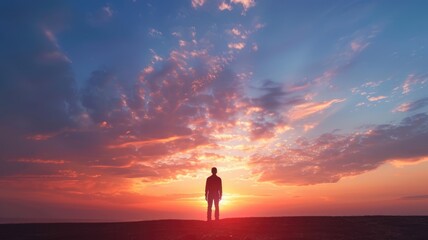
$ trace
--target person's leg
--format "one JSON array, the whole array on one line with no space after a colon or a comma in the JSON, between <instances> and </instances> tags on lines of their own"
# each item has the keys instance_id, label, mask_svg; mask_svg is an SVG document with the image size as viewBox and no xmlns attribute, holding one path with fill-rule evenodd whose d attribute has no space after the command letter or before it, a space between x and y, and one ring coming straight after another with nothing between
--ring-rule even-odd
<instances>
[{"instance_id":1,"label":"person's leg","mask_svg":"<svg viewBox=\"0 0 428 240\"><path fill-rule=\"evenodd\" d=\"M219 220L219 198L215 198L214 200L215 208L215 220Z\"/></svg>"},{"instance_id":2,"label":"person's leg","mask_svg":"<svg viewBox=\"0 0 428 240\"><path fill-rule=\"evenodd\" d=\"M213 202L213 198L209 196L208 197L207 201L208 200L207 216L207 221L211 221L212 206Z\"/></svg>"}]
</instances>

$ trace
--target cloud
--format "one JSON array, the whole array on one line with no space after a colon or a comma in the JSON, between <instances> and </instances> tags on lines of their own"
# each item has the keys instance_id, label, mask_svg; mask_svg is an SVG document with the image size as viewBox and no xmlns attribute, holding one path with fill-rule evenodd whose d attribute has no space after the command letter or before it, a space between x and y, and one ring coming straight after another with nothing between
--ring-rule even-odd
<instances>
[{"instance_id":1,"label":"cloud","mask_svg":"<svg viewBox=\"0 0 428 240\"><path fill-rule=\"evenodd\" d=\"M397 125L390 124L378 125L363 133L358 133L340 135L332 133L324 134L312 140L304 139L299 139L294 148L282 146L270 154L262 155L252 155L249 165L253 168L253 173L260 176L259 180L274 182L278 184L306 185L311 184L338 182L342 177L357 175L374 169L391 160L414 161L428 156L428 150L425 145L428 140L428 115L424 113L414 115L404 119Z\"/></svg>"},{"instance_id":2,"label":"cloud","mask_svg":"<svg viewBox=\"0 0 428 240\"><path fill-rule=\"evenodd\" d=\"M426 98L422 98L415 101L404 103L400 105L393 110L393 112L406 112L415 111L417 110L425 107L428 106L428 97L424 97Z\"/></svg>"},{"instance_id":3,"label":"cloud","mask_svg":"<svg viewBox=\"0 0 428 240\"><path fill-rule=\"evenodd\" d=\"M405 80L402 86L402 94L407 94L411 92L412 88L412 86L416 85L420 85L424 84L428 82L428 75L426 74L423 75L409 74Z\"/></svg>"},{"instance_id":4,"label":"cloud","mask_svg":"<svg viewBox=\"0 0 428 240\"><path fill-rule=\"evenodd\" d=\"M311 124L304 124L303 128L305 132L309 131L317 126L317 124L313 123Z\"/></svg>"},{"instance_id":5,"label":"cloud","mask_svg":"<svg viewBox=\"0 0 428 240\"><path fill-rule=\"evenodd\" d=\"M367 89L367 87L374 88L379 86L384 82L382 81L375 82L371 81L369 82L367 82L361 85L362 87L366 87Z\"/></svg>"},{"instance_id":6,"label":"cloud","mask_svg":"<svg viewBox=\"0 0 428 240\"><path fill-rule=\"evenodd\" d=\"M51 160L35 159L17 159L16 162L32 163L41 164L63 164L67 162L63 160Z\"/></svg>"},{"instance_id":7,"label":"cloud","mask_svg":"<svg viewBox=\"0 0 428 240\"><path fill-rule=\"evenodd\" d=\"M374 97L368 97L368 100L371 102L380 101L380 100L388 98L387 96L378 96Z\"/></svg>"},{"instance_id":8,"label":"cloud","mask_svg":"<svg viewBox=\"0 0 428 240\"><path fill-rule=\"evenodd\" d=\"M258 51L258 47L259 48L257 44L255 43L252 44L252 49L254 52Z\"/></svg>"},{"instance_id":9,"label":"cloud","mask_svg":"<svg viewBox=\"0 0 428 240\"><path fill-rule=\"evenodd\" d=\"M260 87L254 88L261 94L258 96L250 99L249 103L252 107L247 110L246 115L250 117L250 135L252 140L263 139L273 138L277 133L281 133L289 128L284 114L281 113L288 111L293 105L302 103L305 100L299 95L287 91L282 84L274 82L270 80L264 80Z\"/></svg>"},{"instance_id":10,"label":"cloud","mask_svg":"<svg viewBox=\"0 0 428 240\"><path fill-rule=\"evenodd\" d=\"M205 4L205 0L192 0L191 3L193 8L196 8L201 7Z\"/></svg>"},{"instance_id":11,"label":"cloud","mask_svg":"<svg viewBox=\"0 0 428 240\"><path fill-rule=\"evenodd\" d=\"M256 4L254 0L231 0L231 3L237 4L241 4L244 9L244 11L246 11L250 8L255 6Z\"/></svg>"},{"instance_id":12,"label":"cloud","mask_svg":"<svg viewBox=\"0 0 428 240\"><path fill-rule=\"evenodd\" d=\"M159 31L159 30L152 28L150 28L149 31L149 35L153 37L158 37L162 36L162 32Z\"/></svg>"},{"instance_id":13,"label":"cloud","mask_svg":"<svg viewBox=\"0 0 428 240\"><path fill-rule=\"evenodd\" d=\"M103 6L98 8L97 10L92 12L87 15L87 20L90 24L91 25L95 27L99 27L102 26L111 21L114 16L115 12L112 7L111 5L107 4Z\"/></svg>"},{"instance_id":14,"label":"cloud","mask_svg":"<svg viewBox=\"0 0 428 240\"><path fill-rule=\"evenodd\" d=\"M351 50L354 52L360 52L364 50L369 44L368 42L364 42L360 40L355 40L350 43Z\"/></svg>"},{"instance_id":15,"label":"cloud","mask_svg":"<svg viewBox=\"0 0 428 240\"><path fill-rule=\"evenodd\" d=\"M224 2L221 2L219 6L218 5L219 10L223 11L226 10L230 11L232 10L232 6L229 4L223 1Z\"/></svg>"},{"instance_id":16,"label":"cloud","mask_svg":"<svg viewBox=\"0 0 428 240\"><path fill-rule=\"evenodd\" d=\"M113 11L111 7L112 6L107 5L103 7L102 6L102 11L104 12L107 17L112 17L114 12Z\"/></svg>"},{"instance_id":17,"label":"cloud","mask_svg":"<svg viewBox=\"0 0 428 240\"><path fill-rule=\"evenodd\" d=\"M260 106L264 110L271 111L275 111L281 106L287 107L292 105L300 101L300 99L293 96L283 88L282 84L274 82L270 80L266 80L262 82L262 86L257 89L264 94L258 97L253 99L253 101L256 106Z\"/></svg>"},{"instance_id":18,"label":"cloud","mask_svg":"<svg viewBox=\"0 0 428 240\"><path fill-rule=\"evenodd\" d=\"M410 196L405 196L400 199L404 200L426 200L428 199L428 195L412 195Z\"/></svg>"},{"instance_id":19,"label":"cloud","mask_svg":"<svg viewBox=\"0 0 428 240\"><path fill-rule=\"evenodd\" d=\"M101 123L105 121L111 124L115 115L124 112L122 107L124 107L123 105L122 96L119 83L116 76L112 73L105 71L99 70L101 71L94 71L88 81L85 87L82 92L81 98L82 104L86 109L92 120L93 120L97 123ZM120 108L123 111L119 111Z\"/></svg>"},{"instance_id":20,"label":"cloud","mask_svg":"<svg viewBox=\"0 0 428 240\"><path fill-rule=\"evenodd\" d=\"M7 61L2 63L0 71L0 99L2 103L0 107L1 114L0 119L0 124L9 131L17 130L20 134L47 133L56 131L65 127L73 127L76 123L73 118L79 113L78 96L76 92L76 85L69 59L60 48L55 35L55 30L65 21L60 13L52 14L53 9L61 9L61 4L53 4L48 8L35 7L33 13L29 15L26 21L15 19L19 15L27 16L27 10L13 6L5 6L4 12L14 12L18 15L9 16L5 14L8 19L3 21L12 21L16 24L3 26L2 30L9 33L2 40L0 50ZM44 14L43 21L35 17L39 14Z\"/></svg>"},{"instance_id":21,"label":"cloud","mask_svg":"<svg viewBox=\"0 0 428 240\"><path fill-rule=\"evenodd\" d=\"M372 39L376 37L380 30L380 26L372 26L372 27L364 29L362 29L356 32L351 36L351 40L349 42L349 46L346 55L351 56L357 55L367 48L371 43Z\"/></svg>"},{"instance_id":22,"label":"cloud","mask_svg":"<svg viewBox=\"0 0 428 240\"><path fill-rule=\"evenodd\" d=\"M241 32L236 28L232 28L230 31L233 35L238 36L242 35L241 34Z\"/></svg>"},{"instance_id":23,"label":"cloud","mask_svg":"<svg viewBox=\"0 0 428 240\"><path fill-rule=\"evenodd\" d=\"M266 139L267 139L271 138L275 136L275 131L274 133L275 126L279 123L277 122L270 122L262 120L258 120L260 121L254 121L251 126L251 140Z\"/></svg>"},{"instance_id":24,"label":"cloud","mask_svg":"<svg viewBox=\"0 0 428 240\"><path fill-rule=\"evenodd\" d=\"M230 43L228 44L228 48L232 49L241 50L245 47L245 43L243 42L239 42L237 43Z\"/></svg>"},{"instance_id":25,"label":"cloud","mask_svg":"<svg viewBox=\"0 0 428 240\"><path fill-rule=\"evenodd\" d=\"M345 99L332 99L332 100L321 102L308 102L296 105L290 110L289 114L289 118L293 121L294 121L305 118L322 111L332 106L333 104L338 103L345 101Z\"/></svg>"}]
</instances>

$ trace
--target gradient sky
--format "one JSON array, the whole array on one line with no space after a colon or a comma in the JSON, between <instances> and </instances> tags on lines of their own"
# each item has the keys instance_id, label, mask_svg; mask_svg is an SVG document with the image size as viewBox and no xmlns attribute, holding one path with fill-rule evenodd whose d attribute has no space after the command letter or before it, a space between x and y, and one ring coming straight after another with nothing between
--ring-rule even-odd
<instances>
[{"instance_id":1,"label":"gradient sky","mask_svg":"<svg viewBox=\"0 0 428 240\"><path fill-rule=\"evenodd\" d=\"M212 167L216 166L223 181L222 217L311 215L428 214L428 26L428 1L358 1L218 0L148 1L138 0L104 1L5 1L0 3L0 163L0 218L128 220L174 218L205 219L204 185Z\"/></svg>"}]
</instances>

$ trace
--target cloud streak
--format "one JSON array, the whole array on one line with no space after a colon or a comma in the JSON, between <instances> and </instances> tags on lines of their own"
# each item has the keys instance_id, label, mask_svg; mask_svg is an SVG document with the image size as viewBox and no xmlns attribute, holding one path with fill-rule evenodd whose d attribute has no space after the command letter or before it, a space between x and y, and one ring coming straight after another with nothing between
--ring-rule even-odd
<instances>
[{"instance_id":1,"label":"cloud streak","mask_svg":"<svg viewBox=\"0 0 428 240\"><path fill-rule=\"evenodd\" d=\"M418 110L428 106L428 97L426 98L422 98L415 101L404 103L400 105L393 110L393 112L409 112Z\"/></svg>"}]
</instances>

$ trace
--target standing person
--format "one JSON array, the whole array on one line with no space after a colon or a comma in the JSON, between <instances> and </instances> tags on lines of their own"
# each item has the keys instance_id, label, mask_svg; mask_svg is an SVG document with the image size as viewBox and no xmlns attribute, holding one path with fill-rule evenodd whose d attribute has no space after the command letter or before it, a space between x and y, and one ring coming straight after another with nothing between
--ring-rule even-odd
<instances>
[{"instance_id":1,"label":"standing person","mask_svg":"<svg viewBox=\"0 0 428 240\"><path fill-rule=\"evenodd\" d=\"M205 191L205 199L206 199L208 203L207 216L207 221L211 221L212 205L214 201L215 209L215 220L219 220L219 201L221 200L222 196L222 182L221 178L217 176L217 169L218 168L214 167L211 170L212 174L211 176L207 178L206 182Z\"/></svg>"}]
</instances>

